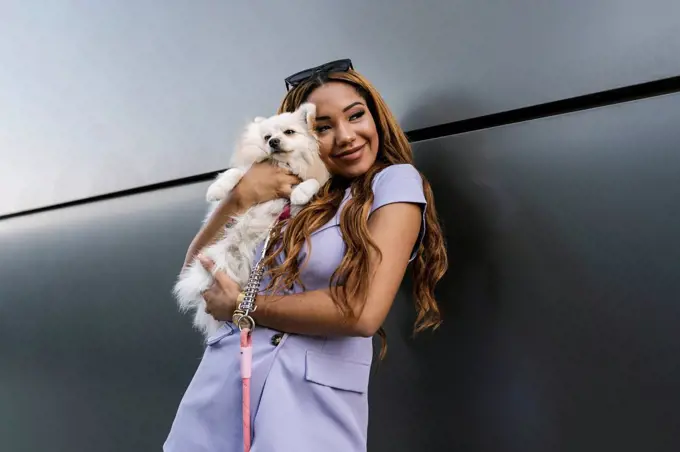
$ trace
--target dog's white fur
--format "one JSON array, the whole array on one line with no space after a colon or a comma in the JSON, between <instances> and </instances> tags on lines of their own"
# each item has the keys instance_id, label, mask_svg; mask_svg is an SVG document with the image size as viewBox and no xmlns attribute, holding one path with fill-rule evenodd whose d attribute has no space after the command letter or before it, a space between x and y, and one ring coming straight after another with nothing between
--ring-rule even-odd
<instances>
[{"instance_id":1,"label":"dog's white fur","mask_svg":"<svg viewBox=\"0 0 680 452\"><path fill-rule=\"evenodd\" d=\"M275 164L288 169L304 181L293 189L290 198L291 216L297 215L303 205L308 203L330 176L319 155L318 143L312 129L316 110L313 104L305 103L294 113L285 113L267 118L259 117L248 125L239 145L231 159L231 168L220 174L207 190L207 200L214 203L204 221L208 219L219 201L226 198L252 164L269 159ZM288 202L282 198L255 205L236 218L222 239L200 251L215 262L215 269L222 270L241 287L245 287L254 263L256 248L263 243L270 226L275 222ZM213 276L195 259L181 271L173 290L181 312L194 311L193 325L207 338L214 334L222 324L205 311L205 301L201 295L213 282ZM277 139L280 143L277 149L272 148L270 143Z\"/></svg>"}]
</instances>

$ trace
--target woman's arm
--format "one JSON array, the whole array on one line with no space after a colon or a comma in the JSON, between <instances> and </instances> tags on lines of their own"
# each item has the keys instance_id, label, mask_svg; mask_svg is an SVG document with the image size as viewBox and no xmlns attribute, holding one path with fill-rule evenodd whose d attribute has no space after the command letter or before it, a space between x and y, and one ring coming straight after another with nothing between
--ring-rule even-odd
<instances>
[{"instance_id":1,"label":"woman's arm","mask_svg":"<svg viewBox=\"0 0 680 452\"><path fill-rule=\"evenodd\" d=\"M349 320L336 306L333 302L328 289L310 291L298 294L284 295L258 296L256 300L257 310L251 314L258 324L289 333L317 335L373 336L384 322L402 281L411 254L419 234L422 218L421 206L410 203L392 203L377 209L370 217L368 223L369 233L382 254L382 259L379 263L377 254L373 250L369 256L372 275L370 281L367 299L363 308L355 305L355 317Z\"/></svg>"},{"instance_id":2,"label":"woman's arm","mask_svg":"<svg viewBox=\"0 0 680 452\"><path fill-rule=\"evenodd\" d=\"M244 205L237 195L233 193L228 198L220 202L218 206L204 224L190 244L185 257L184 266L188 265L195 257L201 249L211 244L217 237L218 232L227 222L233 216L238 215L245 211L248 207Z\"/></svg>"},{"instance_id":3,"label":"woman's arm","mask_svg":"<svg viewBox=\"0 0 680 452\"><path fill-rule=\"evenodd\" d=\"M285 170L267 163L253 164L232 191L229 197L221 202L208 219L192 241L185 256L184 266L191 262L201 249L210 244L216 239L218 233L225 225L230 218L244 212L253 205L282 197L289 197L292 190L292 186L299 183L299 179Z\"/></svg>"}]
</instances>

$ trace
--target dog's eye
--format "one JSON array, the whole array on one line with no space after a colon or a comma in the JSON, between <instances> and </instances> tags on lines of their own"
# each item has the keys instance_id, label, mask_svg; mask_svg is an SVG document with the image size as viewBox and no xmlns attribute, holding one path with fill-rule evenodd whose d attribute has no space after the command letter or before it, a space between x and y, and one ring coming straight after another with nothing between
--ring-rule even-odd
<instances>
[{"instance_id":1,"label":"dog's eye","mask_svg":"<svg viewBox=\"0 0 680 452\"><path fill-rule=\"evenodd\" d=\"M284 131L284 134L289 135L291 135L295 133L295 131L290 129Z\"/></svg>"},{"instance_id":2,"label":"dog's eye","mask_svg":"<svg viewBox=\"0 0 680 452\"><path fill-rule=\"evenodd\" d=\"M271 135L265 135L264 138L265 141L269 141L269 140L271 137Z\"/></svg>"}]
</instances>

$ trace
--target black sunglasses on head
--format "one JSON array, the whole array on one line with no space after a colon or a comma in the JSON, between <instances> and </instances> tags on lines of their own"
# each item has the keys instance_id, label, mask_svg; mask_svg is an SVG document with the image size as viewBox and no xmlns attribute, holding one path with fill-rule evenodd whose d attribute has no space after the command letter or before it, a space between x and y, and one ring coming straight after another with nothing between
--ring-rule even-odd
<instances>
[{"instance_id":1,"label":"black sunglasses on head","mask_svg":"<svg viewBox=\"0 0 680 452\"><path fill-rule=\"evenodd\" d=\"M303 70L290 76L285 79L286 89L288 91L319 73L344 72L354 68L350 59L342 59L329 62L316 67Z\"/></svg>"}]
</instances>

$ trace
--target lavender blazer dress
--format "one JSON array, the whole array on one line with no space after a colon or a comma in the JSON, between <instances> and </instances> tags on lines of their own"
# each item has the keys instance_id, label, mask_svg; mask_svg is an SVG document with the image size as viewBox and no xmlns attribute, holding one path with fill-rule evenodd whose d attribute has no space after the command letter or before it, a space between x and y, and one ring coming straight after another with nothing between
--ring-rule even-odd
<instances>
[{"instance_id":1,"label":"lavender blazer dress","mask_svg":"<svg viewBox=\"0 0 680 452\"><path fill-rule=\"evenodd\" d=\"M371 338L355 337L316 337L283 333L263 327L256 327L253 333L253 366L251 384L252 452L366 452L368 417L367 391L373 351ZM241 411L241 389L238 329L228 322L208 340L203 357L181 401L163 448L164 452L238 452L243 451ZM308 263L302 270L301 279L308 290L327 288L332 274L339 265L346 249L339 229L339 213L311 236L312 250ZM380 172L373 180L374 201L371 212L384 205L397 202L419 203L426 210L421 176L411 164L391 165ZM423 221L419 241L423 237L425 221Z\"/></svg>"}]
</instances>

